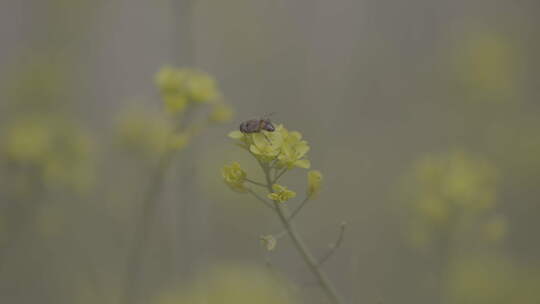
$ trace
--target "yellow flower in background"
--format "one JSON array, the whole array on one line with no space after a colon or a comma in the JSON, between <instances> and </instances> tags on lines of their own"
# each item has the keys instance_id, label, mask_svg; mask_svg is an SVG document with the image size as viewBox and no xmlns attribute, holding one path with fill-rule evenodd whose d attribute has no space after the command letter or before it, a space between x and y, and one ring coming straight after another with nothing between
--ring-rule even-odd
<instances>
[{"instance_id":1,"label":"yellow flower in background","mask_svg":"<svg viewBox=\"0 0 540 304\"><path fill-rule=\"evenodd\" d=\"M463 86L463 91L469 95L467 99L474 101L501 102L516 101L514 97L519 85L519 66L523 63L519 61L523 57L516 41L505 33L501 32L474 29L468 31L457 44L457 46L454 50L454 57L453 66L456 70L457 79Z\"/></svg>"},{"instance_id":2,"label":"yellow flower in background","mask_svg":"<svg viewBox=\"0 0 540 304\"><path fill-rule=\"evenodd\" d=\"M118 117L116 128L116 136L119 143L125 148L129 150L145 157L156 157L166 149L168 144L168 139L173 129L172 123L163 116L144 109L129 109Z\"/></svg>"},{"instance_id":3,"label":"yellow flower in background","mask_svg":"<svg viewBox=\"0 0 540 304\"><path fill-rule=\"evenodd\" d=\"M185 132L183 133L179 133L171 135L169 142L169 148L173 149L174 150L181 150L186 147L189 142L190 138L189 134Z\"/></svg>"},{"instance_id":4,"label":"yellow flower in background","mask_svg":"<svg viewBox=\"0 0 540 304\"><path fill-rule=\"evenodd\" d=\"M209 117L210 121L218 123L222 123L231 121L233 116L234 116L234 112L231 107L226 104L220 102L215 105L214 105Z\"/></svg>"},{"instance_id":5,"label":"yellow flower in background","mask_svg":"<svg viewBox=\"0 0 540 304\"><path fill-rule=\"evenodd\" d=\"M172 94L167 94L163 96L163 98L165 105L166 111L173 114L179 113L183 112L186 108L188 104L188 99L185 95L176 93Z\"/></svg>"},{"instance_id":6,"label":"yellow flower in background","mask_svg":"<svg viewBox=\"0 0 540 304\"><path fill-rule=\"evenodd\" d=\"M160 91L165 104L166 109L169 113L174 114L182 113L188 107L191 102L201 103L210 102L214 102L220 99L221 95L213 78L209 75L201 71L193 69L183 68L163 67L155 76L156 85ZM218 119L223 117L224 112L222 110L221 115Z\"/></svg>"},{"instance_id":7,"label":"yellow flower in background","mask_svg":"<svg viewBox=\"0 0 540 304\"><path fill-rule=\"evenodd\" d=\"M161 92L177 92L181 91L186 81L188 76L185 70L175 68L169 66L165 66L156 74L155 79L156 86L160 89Z\"/></svg>"},{"instance_id":8,"label":"yellow flower in background","mask_svg":"<svg viewBox=\"0 0 540 304\"><path fill-rule=\"evenodd\" d=\"M14 161L22 163L33 163L31 164L43 163L47 157L51 152L53 148L52 143L52 135L50 126L45 124L40 121L31 119L25 120L16 121L13 125L8 126L4 141L3 148L4 152L8 158Z\"/></svg>"},{"instance_id":9,"label":"yellow flower in background","mask_svg":"<svg viewBox=\"0 0 540 304\"><path fill-rule=\"evenodd\" d=\"M317 194L320 190L322 182L323 177L321 172L316 170L312 170L307 173L308 182L308 186L307 193L308 197L311 197Z\"/></svg>"},{"instance_id":10,"label":"yellow flower in background","mask_svg":"<svg viewBox=\"0 0 540 304\"><path fill-rule=\"evenodd\" d=\"M494 204L496 195L496 187L498 176L496 169L484 159L473 157L461 151L457 151L447 155L429 156L417 163L415 175L417 191L416 196L420 198L425 197L429 197L432 202L435 198L442 201L447 204L472 210L478 210L490 208Z\"/></svg>"},{"instance_id":11,"label":"yellow flower in background","mask_svg":"<svg viewBox=\"0 0 540 304\"><path fill-rule=\"evenodd\" d=\"M201 274L198 275L195 280L182 288L174 289L159 294L156 300L149 302L153 304L255 304L286 304L299 303L295 301L296 296L293 288L290 288L284 278L274 274L269 273L267 269L251 265L241 264L224 264L226 265L215 266Z\"/></svg>"},{"instance_id":12,"label":"yellow flower in background","mask_svg":"<svg viewBox=\"0 0 540 304\"><path fill-rule=\"evenodd\" d=\"M242 193L247 192L247 189L244 185L247 175L247 173L243 170L238 162L232 162L230 166L225 165L221 170L223 179L228 186L233 190L237 192L241 192Z\"/></svg>"},{"instance_id":13,"label":"yellow flower in background","mask_svg":"<svg viewBox=\"0 0 540 304\"><path fill-rule=\"evenodd\" d=\"M220 93L218 89L214 79L209 75L201 71L195 70L188 70L188 77L185 86L186 91L188 97L192 100L196 102L212 102L218 100L220 96Z\"/></svg>"},{"instance_id":14,"label":"yellow flower in background","mask_svg":"<svg viewBox=\"0 0 540 304\"><path fill-rule=\"evenodd\" d=\"M0 157L2 161L6 161L17 167L27 169L20 172L27 172L30 167L33 174L21 174L19 179L12 176L14 189L26 189L32 178L41 180L44 185L52 187L62 187L82 193L92 186L94 179L94 143L87 134L75 124L60 117L39 117L32 115L13 121L6 129L6 133L0 137Z\"/></svg>"},{"instance_id":15,"label":"yellow flower in background","mask_svg":"<svg viewBox=\"0 0 540 304\"><path fill-rule=\"evenodd\" d=\"M447 154L427 156L416 163L414 171L404 190L408 193L411 218L411 227L415 229L412 234L417 240L421 238L424 245L431 239L450 229L457 229L456 225L464 224L459 219L483 216L492 212L496 199L498 174L496 169L485 159L473 156L462 151L455 151ZM486 226L486 235L489 239L491 234L495 239L502 229L500 223L495 222L490 226Z\"/></svg>"},{"instance_id":16,"label":"yellow flower in background","mask_svg":"<svg viewBox=\"0 0 540 304\"><path fill-rule=\"evenodd\" d=\"M268 198L277 202L283 203L292 198L296 197L296 193L295 192L290 190L286 187L278 184L274 184L272 187L273 191L274 192L267 195Z\"/></svg>"}]
</instances>

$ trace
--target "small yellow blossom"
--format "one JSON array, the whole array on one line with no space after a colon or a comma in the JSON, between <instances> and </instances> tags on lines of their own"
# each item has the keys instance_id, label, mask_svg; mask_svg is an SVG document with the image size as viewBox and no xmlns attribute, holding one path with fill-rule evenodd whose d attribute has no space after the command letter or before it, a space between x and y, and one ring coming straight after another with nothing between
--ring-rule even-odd
<instances>
[{"instance_id":1,"label":"small yellow blossom","mask_svg":"<svg viewBox=\"0 0 540 304\"><path fill-rule=\"evenodd\" d=\"M249 149L252 153L261 157L265 160L271 160L276 158L280 154L281 148L283 141L280 133L274 132L269 132L263 131L259 133L255 133L251 134L251 138L252 142Z\"/></svg>"},{"instance_id":2,"label":"small yellow blossom","mask_svg":"<svg viewBox=\"0 0 540 304\"><path fill-rule=\"evenodd\" d=\"M289 190L287 187L277 184L272 185L273 193L268 194L268 198L277 202L283 203L284 202L292 198L296 197L296 192Z\"/></svg>"},{"instance_id":3,"label":"small yellow blossom","mask_svg":"<svg viewBox=\"0 0 540 304\"><path fill-rule=\"evenodd\" d=\"M247 192L247 188L243 185L246 179L247 173L243 170L238 162L234 162L227 166L227 165L222 168L222 176L227 185L234 191L243 193Z\"/></svg>"},{"instance_id":4,"label":"small yellow blossom","mask_svg":"<svg viewBox=\"0 0 540 304\"><path fill-rule=\"evenodd\" d=\"M310 161L304 158L310 148L306 141L302 139L301 133L294 131L290 132L281 125L277 127L277 132L281 133L283 138L283 144L281 148L281 152L278 157L279 163L277 164L281 167L285 167L289 169L296 167L307 169L311 167Z\"/></svg>"},{"instance_id":5,"label":"small yellow blossom","mask_svg":"<svg viewBox=\"0 0 540 304\"><path fill-rule=\"evenodd\" d=\"M320 171L314 170L310 170L307 175L308 179L308 184L307 195L311 197L312 196L316 195L320 190L322 182L323 177Z\"/></svg>"}]
</instances>

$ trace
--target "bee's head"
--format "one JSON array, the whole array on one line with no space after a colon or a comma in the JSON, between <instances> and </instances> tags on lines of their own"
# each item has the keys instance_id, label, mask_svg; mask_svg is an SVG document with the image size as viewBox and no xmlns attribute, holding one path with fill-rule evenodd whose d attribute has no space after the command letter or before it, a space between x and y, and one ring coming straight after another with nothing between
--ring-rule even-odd
<instances>
[{"instance_id":1,"label":"bee's head","mask_svg":"<svg viewBox=\"0 0 540 304\"><path fill-rule=\"evenodd\" d=\"M263 129L269 132L274 132L275 130L275 128L271 121L268 119L264 119L263 122Z\"/></svg>"}]
</instances>

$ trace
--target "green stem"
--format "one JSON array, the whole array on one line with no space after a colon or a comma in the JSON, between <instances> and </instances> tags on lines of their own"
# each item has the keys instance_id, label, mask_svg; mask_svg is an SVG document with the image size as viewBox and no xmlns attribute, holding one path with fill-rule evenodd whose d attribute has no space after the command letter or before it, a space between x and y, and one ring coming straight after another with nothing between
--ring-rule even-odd
<instances>
[{"instance_id":1,"label":"green stem","mask_svg":"<svg viewBox=\"0 0 540 304\"><path fill-rule=\"evenodd\" d=\"M292 221L288 220L289 216L287 209L279 202L274 202L275 210L287 233L293 242L294 245L300 254L306 265L316 278L319 284L330 300L335 304L339 304L343 303L336 290L327 276L320 268L318 262L309 250L297 231L295 226ZM268 167L259 161L260 164L264 172L267 183L267 188L270 193L272 192L272 181Z\"/></svg>"},{"instance_id":2,"label":"green stem","mask_svg":"<svg viewBox=\"0 0 540 304\"><path fill-rule=\"evenodd\" d=\"M247 178L245 178L246 181L252 184L262 187L266 188L266 184L261 183Z\"/></svg>"},{"instance_id":3,"label":"green stem","mask_svg":"<svg viewBox=\"0 0 540 304\"><path fill-rule=\"evenodd\" d=\"M151 228L155 220L155 215L157 208L157 200L162 189L164 178L169 168L174 154L171 150L162 155L159 161L158 166L151 179L151 182L144 195L141 218L135 227L133 247L128 260L125 296L125 303L130 304L136 303L139 296L138 291L140 288L141 266L144 250L148 242Z\"/></svg>"},{"instance_id":4,"label":"green stem","mask_svg":"<svg viewBox=\"0 0 540 304\"><path fill-rule=\"evenodd\" d=\"M310 197L309 195L308 197L306 197L298 207L294 210L290 216L289 215L288 221L292 221L295 217L302 209L307 202L309 201Z\"/></svg>"},{"instance_id":5,"label":"green stem","mask_svg":"<svg viewBox=\"0 0 540 304\"><path fill-rule=\"evenodd\" d=\"M133 247L128 257L127 262L125 297L126 304L134 304L140 301L139 298L140 282L144 250L147 246L151 230L154 224L158 203L159 196L163 187L165 177L170 167L176 151L173 149L167 148L160 157L158 163L157 167L143 196L142 211L140 218L136 223L134 234ZM187 125L189 117L193 110L189 107L186 112L182 116L178 118L179 122L168 136L167 143L169 143L171 138L174 134L182 132L182 130L191 130Z\"/></svg>"}]
</instances>

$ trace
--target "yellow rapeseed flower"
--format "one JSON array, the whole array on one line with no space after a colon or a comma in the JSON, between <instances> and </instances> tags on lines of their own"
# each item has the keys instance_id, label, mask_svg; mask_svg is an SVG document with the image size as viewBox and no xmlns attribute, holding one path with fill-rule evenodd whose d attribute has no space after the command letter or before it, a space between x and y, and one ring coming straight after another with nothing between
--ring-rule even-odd
<instances>
[{"instance_id":1,"label":"yellow rapeseed flower","mask_svg":"<svg viewBox=\"0 0 540 304\"><path fill-rule=\"evenodd\" d=\"M296 192L289 190L287 187L277 184L272 185L273 193L268 194L267 197L272 200L282 203L292 198L296 197Z\"/></svg>"},{"instance_id":2,"label":"yellow rapeseed flower","mask_svg":"<svg viewBox=\"0 0 540 304\"><path fill-rule=\"evenodd\" d=\"M280 133L276 132L269 132L263 131L259 133L252 133L250 136L252 142L249 148L250 151L254 154L261 157L264 160L273 160L279 155L280 151L283 141Z\"/></svg>"},{"instance_id":3,"label":"yellow rapeseed flower","mask_svg":"<svg viewBox=\"0 0 540 304\"><path fill-rule=\"evenodd\" d=\"M302 134L296 131L289 132L288 130L281 125L279 125L276 131L282 134L283 144L281 148L281 152L278 157L278 166L290 169L297 167L307 169L311 167L310 161L304 158L310 148L306 141L302 139Z\"/></svg>"},{"instance_id":4,"label":"yellow rapeseed flower","mask_svg":"<svg viewBox=\"0 0 540 304\"><path fill-rule=\"evenodd\" d=\"M305 159L305 157L310 148L306 140L302 140L301 133L294 131L290 132L282 125L278 125L274 132L261 131L256 133L246 134L239 131L231 131L228 136L238 141L238 145L248 150L262 161L267 162L277 160L277 167L291 169L296 167L301 168L308 169L311 165L309 160Z\"/></svg>"},{"instance_id":5,"label":"yellow rapeseed flower","mask_svg":"<svg viewBox=\"0 0 540 304\"><path fill-rule=\"evenodd\" d=\"M221 170L223 179L229 187L233 190L237 192L243 193L247 192L247 188L243 185L246 179L247 173L243 170L238 162L232 162L229 166L225 165Z\"/></svg>"}]
</instances>

